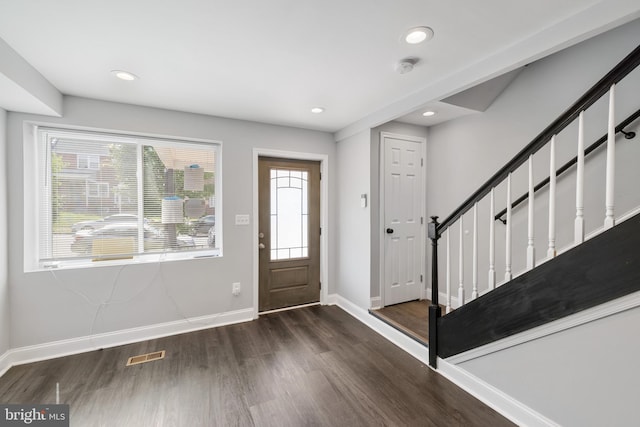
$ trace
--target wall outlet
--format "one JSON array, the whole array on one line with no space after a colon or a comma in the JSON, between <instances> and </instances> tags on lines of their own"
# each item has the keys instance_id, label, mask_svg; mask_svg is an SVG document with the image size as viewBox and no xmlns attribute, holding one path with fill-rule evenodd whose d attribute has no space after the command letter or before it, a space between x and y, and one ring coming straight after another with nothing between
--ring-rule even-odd
<instances>
[{"instance_id":1,"label":"wall outlet","mask_svg":"<svg viewBox=\"0 0 640 427\"><path fill-rule=\"evenodd\" d=\"M232 284L232 293L234 296L238 296L240 294L241 290L241 286L240 282L236 282Z\"/></svg>"}]
</instances>

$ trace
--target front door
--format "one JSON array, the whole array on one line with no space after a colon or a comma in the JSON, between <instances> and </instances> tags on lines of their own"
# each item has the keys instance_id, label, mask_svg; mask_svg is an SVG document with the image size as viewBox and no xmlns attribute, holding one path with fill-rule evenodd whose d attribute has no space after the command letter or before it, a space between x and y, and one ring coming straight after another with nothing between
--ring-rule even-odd
<instances>
[{"instance_id":1,"label":"front door","mask_svg":"<svg viewBox=\"0 0 640 427\"><path fill-rule=\"evenodd\" d=\"M384 306L418 299L421 297L424 260L423 192L423 170L422 143L414 138L386 134L382 134L382 141L384 165L383 177L384 183L384 276Z\"/></svg>"},{"instance_id":2,"label":"front door","mask_svg":"<svg viewBox=\"0 0 640 427\"><path fill-rule=\"evenodd\" d=\"M260 157L258 162L259 214L259 312L304 304L319 302L320 296L320 162L287 159Z\"/></svg>"}]
</instances>

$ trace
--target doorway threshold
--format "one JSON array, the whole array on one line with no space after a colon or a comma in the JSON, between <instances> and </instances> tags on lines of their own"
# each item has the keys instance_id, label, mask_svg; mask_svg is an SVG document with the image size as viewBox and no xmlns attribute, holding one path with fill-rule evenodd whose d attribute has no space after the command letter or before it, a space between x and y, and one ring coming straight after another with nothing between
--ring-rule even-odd
<instances>
[{"instance_id":1,"label":"doorway threshold","mask_svg":"<svg viewBox=\"0 0 640 427\"><path fill-rule=\"evenodd\" d=\"M259 312L258 315L262 315L275 313L285 311L291 310L308 307L312 306L321 305L321 303L319 302L315 302L313 303L304 304L280 308L278 309L268 310Z\"/></svg>"},{"instance_id":2,"label":"doorway threshold","mask_svg":"<svg viewBox=\"0 0 640 427\"><path fill-rule=\"evenodd\" d=\"M403 303L374 310L370 308L369 313L378 319L411 338L423 346L428 347L428 306L429 302L426 299L421 301L412 301L407 303ZM421 310L424 304L424 316Z\"/></svg>"}]
</instances>

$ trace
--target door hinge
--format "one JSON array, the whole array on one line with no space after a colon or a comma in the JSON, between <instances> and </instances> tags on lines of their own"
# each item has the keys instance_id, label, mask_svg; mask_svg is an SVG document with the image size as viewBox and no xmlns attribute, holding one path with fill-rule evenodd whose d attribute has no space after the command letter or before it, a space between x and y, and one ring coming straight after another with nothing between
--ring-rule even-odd
<instances>
[{"instance_id":1,"label":"door hinge","mask_svg":"<svg viewBox=\"0 0 640 427\"><path fill-rule=\"evenodd\" d=\"M420 281L422 284L423 280L423 276L421 273L420 277Z\"/></svg>"},{"instance_id":2,"label":"door hinge","mask_svg":"<svg viewBox=\"0 0 640 427\"><path fill-rule=\"evenodd\" d=\"M421 222L420 220L422 226L424 223L424 217L421 217Z\"/></svg>"},{"instance_id":3,"label":"door hinge","mask_svg":"<svg viewBox=\"0 0 640 427\"><path fill-rule=\"evenodd\" d=\"M322 289L322 285L320 281L319 284L319 289Z\"/></svg>"},{"instance_id":4,"label":"door hinge","mask_svg":"<svg viewBox=\"0 0 640 427\"><path fill-rule=\"evenodd\" d=\"M425 159L421 158L421 167L425 166L424 165L424 160Z\"/></svg>"},{"instance_id":5,"label":"door hinge","mask_svg":"<svg viewBox=\"0 0 640 427\"><path fill-rule=\"evenodd\" d=\"M320 172L319 175L319 179L322 180L322 172Z\"/></svg>"},{"instance_id":6,"label":"door hinge","mask_svg":"<svg viewBox=\"0 0 640 427\"><path fill-rule=\"evenodd\" d=\"M320 226L319 233L321 236L322 234L322 229Z\"/></svg>"}]
</instances>

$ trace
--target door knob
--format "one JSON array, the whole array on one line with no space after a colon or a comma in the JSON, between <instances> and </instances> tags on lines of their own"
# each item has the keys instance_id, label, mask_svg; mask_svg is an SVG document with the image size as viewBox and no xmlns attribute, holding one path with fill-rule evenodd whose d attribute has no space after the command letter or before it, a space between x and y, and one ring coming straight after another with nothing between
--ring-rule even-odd
<instances>
[{"instance_id":1,"label":"door knob","mask_svg":"<svg viewBox=\"0 0 640 427\"><path fill-rule=\"evenodd\" d=\"M387 234L391 234L395 231L391 228L387 228L386 231Z\"/></svg>"},{"instance_id":2,"label":"door knob","mask_svg":"<svg viewBox=\"0 0 640 427\"><path fill-rule=\"evenodd\" d=\"M264 238L264 233L260 232L258 236L260 238Z\"/></svg>"},{"instance_id":3,"label":"door knob","mask_svg":"<svg viewBox=\"0 0 640 427\"><path fill-rule=\"evenodd\" d=\"M264 249L266 247L264 243L259 243L259 249Z\"/></svg>"}]
</instances>

